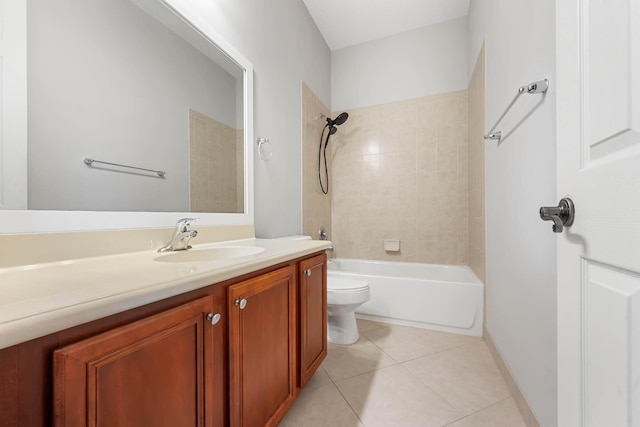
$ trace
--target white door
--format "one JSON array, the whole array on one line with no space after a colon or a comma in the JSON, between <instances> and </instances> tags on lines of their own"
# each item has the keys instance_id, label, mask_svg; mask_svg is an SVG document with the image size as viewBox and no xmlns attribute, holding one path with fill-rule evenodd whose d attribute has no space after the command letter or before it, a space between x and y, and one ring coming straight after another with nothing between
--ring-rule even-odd
<instances>
[{"instance_id":1,"label":"white door","mask_svg":"<svg viewBox=\"0 0 640 427\"><path fill-rule=\"evenodd\" d=\"M575 204L575 222L558 237L558 426L623 427L640 425L640 0L557 0L556 5L557 55L557 143L558 197L570 196Z\"/></svg>"}]
</instances>

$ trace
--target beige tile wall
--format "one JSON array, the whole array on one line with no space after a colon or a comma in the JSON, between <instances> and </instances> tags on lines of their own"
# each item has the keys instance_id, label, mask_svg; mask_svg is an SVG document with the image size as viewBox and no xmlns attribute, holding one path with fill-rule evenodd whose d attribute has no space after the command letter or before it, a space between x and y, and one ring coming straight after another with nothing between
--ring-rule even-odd
<instances>
[{"instance_id":1,"label":"beige tile wall","mask_svg":"<svg viewBox=\"0 0 640 427\"><path fill-rule=\"evenodd\" d=\"M322 193L318 180L318 151L321 133L326 121L321 118L320 114L329 115L329 110L303 82L302 87L303 151L302 149L303 161L302 175L303 183L303 234L312 236L315 240L319 237L317 233L320 226L324 226L330 238L333 238L332 231L331 198L332 190L332 181L329 182L329 193L326 195ZM327 148L327 153L330 175L332 174L332 170L330 150Z\"/></svg>"},{"instance_id":2,"label":"beige tile wall","mask_svg":"<svg viewBox=\"0 0 640 427\"><path fill-rule=\"evenodd\" d=\"M485 221L485 141L483 137L484 133L485 117L484 111L485 99L485 59L483 46L476 63L470 82L468 90L469 94L469 218L469 265L481 280L486 283Z\"/></svg>"},{"instance_id":3,"label":"beige tile wall","mask_svg":"<svg viewBox=\"0 0 640 427\"><path fill-rule=\"evenodd\" d=\"M239 208L243 205L238 203L238 177L239 173L237 165L237 130L230 127L194 110L189 110L190 179L190 211L195 212L217 212L224 213L243 212Z\"/></svg>"},{"instance_id":4,"label":"beige tile wall","mask_svg":"<svg viewBox=\"0 0 640 427\"><path fill-rule=\"evenodd\" d=\"M333 162L332 172L332 239L337 257L451 264L469 264L468 182L468 109L467 90L351 110L348 121L339 128L331 143ZM400 239L401 252L384 252L383 239Z\"/></svg>"}]
</instances>

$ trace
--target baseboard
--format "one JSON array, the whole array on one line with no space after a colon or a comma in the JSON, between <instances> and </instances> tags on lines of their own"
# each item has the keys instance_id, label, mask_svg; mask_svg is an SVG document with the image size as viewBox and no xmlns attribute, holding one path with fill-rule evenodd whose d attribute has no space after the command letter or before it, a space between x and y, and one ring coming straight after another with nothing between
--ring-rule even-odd
<instances>
[{"instance_id":1,"label":"baseboard","mask_svg":"<svg viewBox=\"0 0 640 427\"><path fill-rule=\"evenodd\" d=\"M504 378L514 400L525 422L527 427L540 427L539 423L521 392L509 369L496 346L491 335L484 325L484 339L491 354L497 365L499 370Z\"/></svg>"}]
</instances>

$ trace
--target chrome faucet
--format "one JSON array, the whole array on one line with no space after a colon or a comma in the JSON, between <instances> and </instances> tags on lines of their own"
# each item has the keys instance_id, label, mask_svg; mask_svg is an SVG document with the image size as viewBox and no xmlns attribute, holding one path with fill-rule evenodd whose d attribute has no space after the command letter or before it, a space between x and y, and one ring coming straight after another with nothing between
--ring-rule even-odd
<instances>
[{"instance_id":1,"label":"chrome faucet","mask_svg":"<svg viewBox=\"0 0 640 427\"><path fill-rule=\"evenodd\" d=\"M319 240L328 240L328 237L324 226L321 226L319 230L318 229L318 234Z\"/></svg>"},{"instance_id":2,"label":"chrome faucet","mask_svg":"<svg viewBox=\"0 0 640 427\"><path fill-rule=\"evenodd\" d=\"M325 229L322 225L318 231L319 240L328 240L328 237ZM327 248L326 251L331 252L333 252L335 247L331 246Z\"/></svg>"},{"instance_id":3,"label":"chrome faucet","mask_svg":"<svg viewBox=\"0 0 640 427\"><path fill-rule=\"evenodd\" d=\"M157 250L160 253L170 251L186 250L192 248L189 244L190 239L197 236L198 232L195 230L189 230L189 227L192 221L196 221L198 218L183 218L177 221L172 237L169 243Z\"/></svg>"}]
</instances>

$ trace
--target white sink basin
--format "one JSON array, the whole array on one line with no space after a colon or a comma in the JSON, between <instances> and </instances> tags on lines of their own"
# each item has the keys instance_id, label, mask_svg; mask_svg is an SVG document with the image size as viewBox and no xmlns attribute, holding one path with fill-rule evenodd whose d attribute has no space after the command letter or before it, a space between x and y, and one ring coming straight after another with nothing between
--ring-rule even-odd
<instances>
[{"instance_id":1,"label":"white sink basin","mask_svg":"<svg viewBox=\"0 0 640 427\"><path fill-rule=\"evenodd\" d=\"M257 254L263 252L266 248L254 246L223 246L219 247L199 248L166 253L154 259L155 261L164 262L204 262L243 257Z\"/></svg>"}]
</instances>

